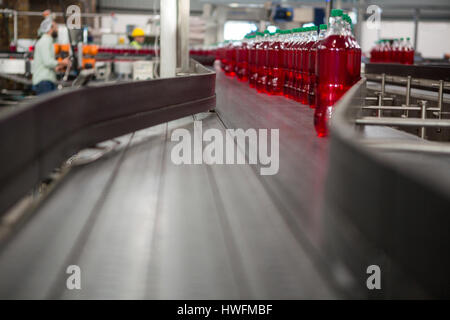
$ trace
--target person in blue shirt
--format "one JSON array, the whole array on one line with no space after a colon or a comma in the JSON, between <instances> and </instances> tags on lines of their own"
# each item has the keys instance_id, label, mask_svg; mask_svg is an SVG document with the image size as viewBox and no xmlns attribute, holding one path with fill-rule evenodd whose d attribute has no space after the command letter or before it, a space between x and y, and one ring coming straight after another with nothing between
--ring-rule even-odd
<instances>
[{"instance_id":1,"label":"person in blue shirt","mask_svg":"<svg viewBox=\"0 0 450 320\"><path fill-rule=\"evenodd\" d=\"M33 90L39 95L50 92L56 89L56 71L61 70L69 64L69 57L59 62L55 58L54 48L53 44L54 40L57 36L57 24L49 17L48 17L42 21L39 30L40 38L35 45L32 78Z\"/></svg>"}]
</instances>

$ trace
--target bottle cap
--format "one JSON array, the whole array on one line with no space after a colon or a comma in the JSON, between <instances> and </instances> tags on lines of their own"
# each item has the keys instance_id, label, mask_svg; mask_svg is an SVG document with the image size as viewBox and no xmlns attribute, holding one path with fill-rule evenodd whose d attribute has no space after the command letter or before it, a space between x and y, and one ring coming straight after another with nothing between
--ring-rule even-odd
<instances>
[{"instance_id":1,"label":"bottle cap","mask_svg":"<svg viewBox=\"0 0 450 320\"><path fill-rule=\"evenodd\" d=\"M332 9L331 12L331 17L335 17L342 16L343 14L343 10L341 9Z\"/></svg>"},{"instance_id":2,"label":"bottle cap","mask_svg":"<svg viewBox=\"0 0 450 320\"><path fill-rule=\"evenodd\" d=\"M318 31L319 28L317 26L313 26L312 28L311 26L312 31Z\"/></svg>"},{"instance_id":3,"label":"bottle cap","mask_svg":"<svg viewBox=\"0 0 450 320\"><path fill-rule=\"evenodd\" d=\"M402 37L399 39L402 41L405 39Z\"/></svg>"},{"instance_id":4,"label":"bottle cap","mask_svg":"<svg viewBox=\"0 0 450 320\"><path fill-rule=\"evenodd\" d=\"M410 37L405 38L409 41L410 39Z\"/></svg>"},{"instance_id":5,"label":"bottle cap","mask_svg":"<svg viewBox=\"0 0 450 320\"><path fill-rule=\"evenodd\" d=\"M327 25L325 24L320 24L319 29L322 30L326 30L327 29Z\"/></svg>"}]
</instances>

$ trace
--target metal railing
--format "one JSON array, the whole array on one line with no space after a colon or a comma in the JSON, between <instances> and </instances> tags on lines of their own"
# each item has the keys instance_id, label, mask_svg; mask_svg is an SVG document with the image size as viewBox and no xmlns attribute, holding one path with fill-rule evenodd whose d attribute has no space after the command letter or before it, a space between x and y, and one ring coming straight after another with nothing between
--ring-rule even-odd
<instances>
[{"instance_id":1,"label":"metal railing","mask_svg":"<svg viewBox=\"0 0 450 320\"><path fill-rule=\"evenodd\" d=\"M366 88L367 80L363 79L356 85L351 90L342 100L338 105L335 117L339 119L332 122L344 121L350 124L358 126L382 126L405 127L415 127L419 128L419 137L423 139L422 141L410 142L406 143L402 141L397 142L389 141L373 143L365 139L361 140L372 147L393 149L397 146L400 150L419 150L423 152L429 151L434 153L439 151L445 153L450 153L450 144L425 141L427 137L427 128L437 128L441 129L450 128L450 119L443 119L443 115L448 114L448 112L444 112L444 88L449 85L443 80L434 81L430 82L430 88L437 88L437 106L433 107L429 105L431 101L418 99L417 104L411 104L411 83L415 81L409 76L402 82L406 84L404 94L406 102L401 105L392 105L394 98L386 95L386 83L387 75L384 73L376 78L381 81L381 90L376 92L376 96L368 96L368 89ZM376 116L361 116L365 111L376 111ZM385 116L386 112L396 112L401 114L397 117L391 115ZM412 117L411 112L413 110L418 117ZM377 105L367 105L375 102ZM355 97L358 97L358 101L354 101Z\"/></svg>"}]
</instances>

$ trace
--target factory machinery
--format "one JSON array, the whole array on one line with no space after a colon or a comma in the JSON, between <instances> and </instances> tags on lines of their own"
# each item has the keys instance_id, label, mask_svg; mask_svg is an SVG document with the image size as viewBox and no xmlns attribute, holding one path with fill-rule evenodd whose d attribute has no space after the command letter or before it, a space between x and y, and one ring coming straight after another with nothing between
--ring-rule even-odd
<instances>
[{"instance_id":1,"label":"factory machinery","mask_svg":"<svg viewBox=\"0 0 450 320\"><path fill-rule=\"evenodd\" d=\"M366 65L366 75L338 103L332 122L330 139L316 138L310 109L291 100L261 95L218 72L191 61L190 74L173 78L109 84L93 84L78 88L71 88L31 101L25 106L0 118L0 146L2 153L0 172L1 249L0 254L0 298L47 298L68 299L91 298L220 299L247 298L420 298L449 297L450 236L448 232L450 203L450 175L448 69L444 66L405 66L373 64ZM171 160L173 130L182 128L194 134L195 120L202 121L203 129L280 128L280 170L275 176L260 176L259 165L176 165ZM67 290L65 284L68 265L78 265L82 271L82 290ZM370 265L381 269L381 290L369 290L366 283Z\"/></svg>"},{"instance_id":2,"label":"factory machinery","mask_svg":"<svg viewBox=\"0 0 450 320\"><path fill-rule=\"evenodd\" d=\"M22 101L0 116L0 299L175 299L450 298L450 215L450 73L447 65L366 64L364 76L338 102L331 121L330 138L318 138L313 123L313 111L307 106L281 96L262 95L223 74L217 66L208 68L189 58L188 38L185 33L170 34L161 31L161 44L169 48L161 58L161 78L149 76L157 69L150 53L126 52L79 45L69 49L81 71L75 75L72 68L62 75L61 90ZM279 171L273 175L261 175L262 164L177 164L171 157L179 142L173 134L181 132L196 136L200 127L226 136L230 129L279 129ZM15 54L0 60L0 74L7 79L27 84L30 55ZM180 19L173 18L173 8L162 7L161 29L172 23L167 30L188 30L189 6L179 6ZM66 285L72 266L80 267L82 288L72 290ZM233 140L238 159L249 159L248 151ZM374 271L379 270L380 284L367 281ZM211 58L210 53L192 50L190 55ZM207 144L201 137L196 137L203 147ZM174 25L184 20L185 29Z\"/></svg>"}]
</instances>

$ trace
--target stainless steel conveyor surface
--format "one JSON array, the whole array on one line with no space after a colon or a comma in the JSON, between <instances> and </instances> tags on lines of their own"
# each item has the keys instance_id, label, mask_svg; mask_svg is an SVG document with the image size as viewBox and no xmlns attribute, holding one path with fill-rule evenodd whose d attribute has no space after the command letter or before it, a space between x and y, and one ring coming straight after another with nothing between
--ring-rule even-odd
<instances>
[{"instance_id":1,"label":"stainless steel conveyor surface","mask_svg":"<svg viewBox=\"0 0 450 320\"><path fill-rule=\"evenodd\" d=\"M285 111L278 116L290 127L296 126L295 122L308 114L309 119L302 120L306 127L300 130L280 130L280 175L262 179L254 165L174 165L170 159L170 152L175 143L170 140L171 132L177 128L185 128L192 133L194 117L189 117L143 130L121 138L125 146L115 154L83 167L76 168L38 209L22 228L4 244L0 254L0 298L151 298L189 299L206 298L335 298L343 296L327 279L326 275L307 239L294 224L304 221L303 228L320 238L320 231L311 227L320 225L320 216L315 215L314 203L319 203L311 195L320 194L320 178L312 172L318 166L323 177L322 166L317 163L308 151L316 151L319 158L325 161L326 141L318 139L312 140L312 113L285 99L279 98ZM68 276L65 272L68 265L79 265L82 273L82 290L66 290L65 282ZM203 127L225 130L223 122L213 113L196 115L195 119L203 121ZM268 122L277 112L271 114L258 107L252 115ZM260 105L266 99L255 94L253 103ZM310 201L294 209L296 198ZM295 203L281 203L281 192ZM276 184L282 185L284 179L289 191L278 189ZM304 148L292 148L292 142L300 143ZM297 222L295 212L306 218ZM219 104L224 103L218 87ZM270 127L269 122L260 125ZM299 177L297 184L291 183ZM271 180L275 185L267 186Z\"/></svg>"},{"instance_id":2,"label":"stainless steel conveyor surface","mask_svg":"<svg viewBox=\"0 0 450 320\"><path fill-rule=\"evenodd\" d=\"M367 297L365 267L380 256L387 259L344 215L333 214L341 207L333 202L332 208L325 208L324 195L328 168L328 139L317 138L313 126L313 110L285 98L258 94L247 85L226 77L220 71L217 75L217 113L201 113L142 130L119 138L121 148L95 162L72 169L59 185L0 247L0 298L113 299L224 299L254 298L258 299ZM203 130L214 128L225 134L225 129L279 129L279 173L262 177L259 165L175 165L171 159L171 151L178 142L172 141L171 136L175 129L183 128L194 135L194 120L202 121ZM448 158L433 158L401 152L382 152L380 156L392 159L406 170L414 170L428 160L438 171L442 163L448 164ZM364 132L364 138L383 139L418 140L414 136L384 127L369 127ZM70 264L81 267L81 290L66 290L67 268ZM400 267L394 274L405 284L411 278ZM401 295L416 289L416 283L411 283ZM366 188L371 186L371 181L364 181ZM352 261L348 266L342 261Z\"/></svg>"}]
</instances>

